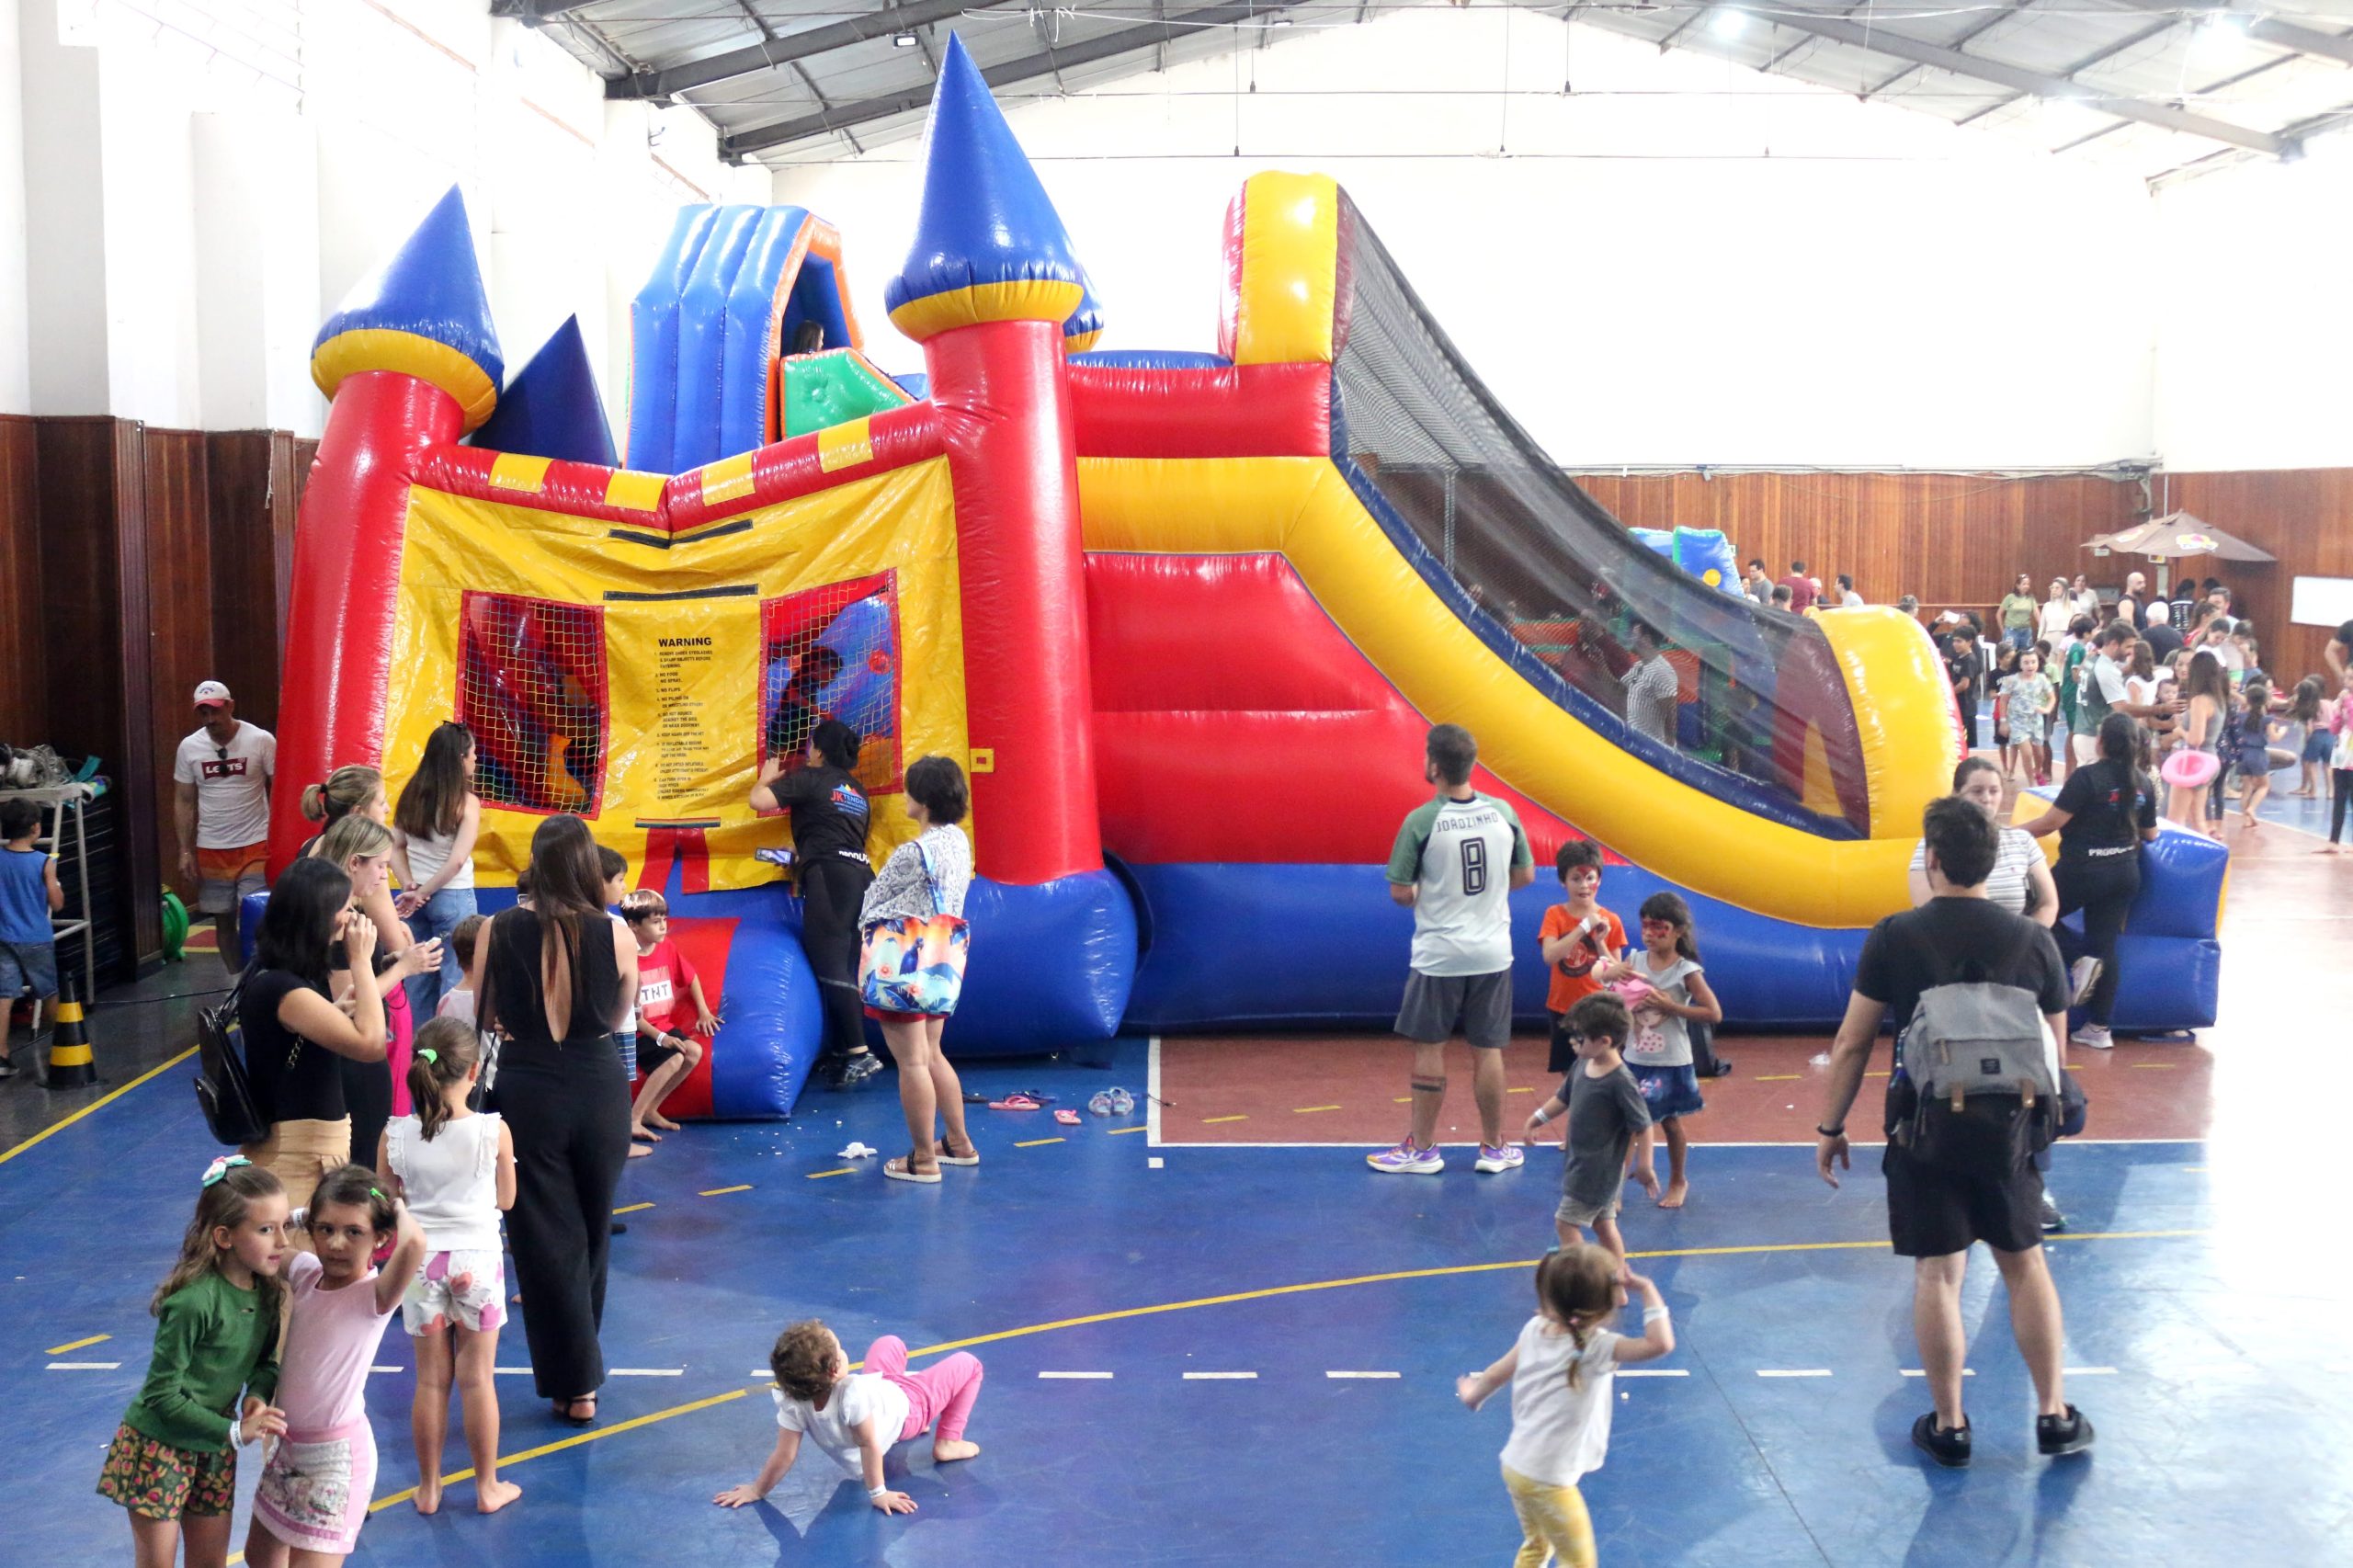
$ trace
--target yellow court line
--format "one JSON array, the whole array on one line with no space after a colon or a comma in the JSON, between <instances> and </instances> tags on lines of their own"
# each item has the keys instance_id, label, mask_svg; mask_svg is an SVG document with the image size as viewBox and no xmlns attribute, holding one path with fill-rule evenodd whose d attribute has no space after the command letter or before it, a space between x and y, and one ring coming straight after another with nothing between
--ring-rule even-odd
<instances>
[{"instance_id":1,"label":"yellow court line","mask_svg":"<svg viewBox=\"0 0 2353 1568\"><path fill-rule=\"evenodd\" d=\"M1308 1114L1320 1112L1336 1111L1343 1108L1337 1105L1323 1105L1302 1108L1294 1108L1293 1114Z\"/></svg>"},{"instance_id":2,"label":"yellow court line","mask_svg":"<svg viewBox=\"0 0 2353 1568\"><path fill-rule=\"evenodd\" d=\"M644 1201L615 1209L612 1212L616 1216L649 1210L656 1206L653 1201Z\"/></svg>"},{"instance_id":3,"label":"yellow court line","mask_svg":"<svg viewBox=\"0 0 2353 1568\"><path fill-rule=\"evenodd\" d=\"M1878 1071L1866 1071L1865 1077L1892 1077L1892 1070L1880 1070Z\"/></svg>"},{"instance_id":4,"label":"yellow court line","mask_svg":"<svg viewBox=\"0 0 2353 1568\"><path fill-rule=\"evenodd\" d=\"M1540 1260L1532 1258L1404 1270L1259 1289L1172 1302L1121 1309L991 1333L909 1350L910 1358L1026 1337L1063 1329L1169 1313L1192 1309L1373 1284L1530 1268ZM500 1455L502 1469L739 1399L754 1390L741 1387L709 1397L649 1414L517 1453ZM1631 1253L1630 1258L1651 1259L1836 1250L1884 1250L1888 1244L1879 1240L1712 1246ZM2211 1233L2204 1228L2121 1233L2086 1233L2052 1237L2051 1243L2197 1237ZM413 1487L370 1503L371 1515L415 1497ZM445 1488L474 1477L470 1468L444 1476Z\"/></svg>"},{"instance_id":5,"label":"yellow court line","mask_svg":"<svg viewBox=\"0 0 2353 1568\"><path fill-rule=\"evenodd\" d=\"M50 1347L44 1354L53 1357L64 1354L106 1341L112 1337L110 1334L100 1334Z\"/></svg>"},{"instance_id":6,"label":"yellow court line","mask_svg":"<svg viewBox=\"0 0 2353 1568\"><path fill-rule=\"evenodd\" d=\"M0 1164L4 1164L32 1148L65 1128L88 1116L194 1055L197 1048L191 1047L74 1112L0 1154Z\"/></svg>"},{"instance_id":7,"label":"yellow court line","mask_svg":"<svg viewBox=\"0 0 2353 1568\"><path fill-rule=\"evenodd\" d=\"M805 1174L807 1179L814 1179L855 1174L856 1167L842 1167Z\"/></svg>"},{"instance_id":8,"label":"yellow court line","mask_svg":"<svg viewBox=\"0 0 2353 1568\"><path fill-rule=\"evenodd\" d=\"M1066 1142L1063 1137L1057 1136L1027 1141L1017 1141L1014 1146L1017 1148L1027 1148Z\"/></svg>"},{"instance_id":9,"label":"yellow court line","mask_svg":"<svg viewBox=\"0 0 2353 1568\"><path fill-rule=\"evenodd\" d=\"M1246 1114L1234 1114L1203 1119L1203 1125L1234 1122L1248 1119Z\"/></svg>"},{"instance_id":10,"label":"yellow court line","mask_svg":"<svg viewBox=\"0 0 2353 1568\"><path fill-rule=\"evenodd\" d=\"M732 1194L751 1189L751 1183L733 1186L701 1191L698 1196L711 1197Z\"/></svg>"},{"instance_id":11,"label":"yellow court line","mask_svg":"<svg viewBox=\"0 0 2353 1568\"><path fill-rule=\"evenodd\" d=\"M1412 1097L1410 1095L1403 1096L1395 1096L1392 1103L1403 1104L1409 1103Z\"/></svg>"},{"instance_id":12,"label":"yellow court line","mask_svg":"<svg viewBox=\"0 0 2353 1568\"><path fill-rule=\"evenodd\" d=\"M2130 1064L2133 1070L2175 1070L2177 1064L2167 1062L2138 1062Z\"/></svg>"},{"instance_id":13,"label":"yellow court line","mask_svg":"<svg viewBox=\"0 0 2353 1568\"><path fill-rule=\"evenodd\" d=\"M1518 1095L1522 1094L1532 1094L1536 1092L1533 1087L1513 1087L1506 1090L1508 1094Z\"/></svg>"},{"instance_id":14,"label":"yellow court line","mask_svg":"<svg viewBox=\"0 0 2353 1568\"><path fill-rule=\"evenodd\" d=\"M1793 1081L1802 1078L1804 1074L1775 1074L1773 1075L1759 1075L1753 1081L1761 1082Z\"/></svg>"},{"instance_id":15,"label":"yellow court line","mask_svg":"<svg viewBox=\"0 0 2353 1568\"><path fill-rule=\"evenodd\" d=\"M1148 1124L1132 1126L1108 1130L1107 1135L1120 1135L1146 1132L1150 1131Z\"/></svg>"}]
</instances>

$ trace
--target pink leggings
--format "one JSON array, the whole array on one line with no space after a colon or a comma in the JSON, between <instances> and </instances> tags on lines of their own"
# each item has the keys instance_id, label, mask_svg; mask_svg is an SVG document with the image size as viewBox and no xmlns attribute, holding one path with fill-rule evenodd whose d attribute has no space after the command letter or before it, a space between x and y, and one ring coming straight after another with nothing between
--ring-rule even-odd
<instances>
[{"instance_id":1,"label":"pink leggings","mask_svg":"<svg viewBox=\"0 0 2353 1568\"><path fill-rule=\"evenodd\" d=\"M864 1355L863 1370L881 1373L907 1394L910 1408L907 1422L898 1440L906 1441L936 1426L935 1442L961 1440L984 1377L982 1362L969 1352L956 1352L920 1372L907 1372L907 1349L901 1338L886 1335L874 1341Z\"/></svg>"}]
</instances>

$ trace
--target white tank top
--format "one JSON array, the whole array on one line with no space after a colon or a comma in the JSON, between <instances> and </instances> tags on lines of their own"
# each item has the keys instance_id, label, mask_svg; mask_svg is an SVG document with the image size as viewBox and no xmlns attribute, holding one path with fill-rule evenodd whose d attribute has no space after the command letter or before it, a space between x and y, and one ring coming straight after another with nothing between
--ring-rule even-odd
<instances>
[{"instance_id":1,"label":"white tank top","mask_svg":"<svg viewBox=\"0 0 2353 1568\"><path fill-rule=\"evenodd\" d=\"M403 834L411 871L420 884L438 875L448 861L456 835L443 836L417 835ZM451 876L444 890L472 890L475 886L473 867L470 857Z\"/></svg>"},{"instance_id":2,"label":"white tank top","mask_svg":"<svg viewBox=\"0 0 2353 1568\"><path fill-rule=\"evenodd\" d=\"M394 1119L387 1125L387 1152L389 1165L403 1183L406 1204L425 1233L429 1251L496 1251L500 1248L499 1212L496 1201L497 1148L501 1119L495 1113L481 1113L445 1123L431 1141L422 1137L419 1119L413 1114Z\"/></svg>"}]
</instances>

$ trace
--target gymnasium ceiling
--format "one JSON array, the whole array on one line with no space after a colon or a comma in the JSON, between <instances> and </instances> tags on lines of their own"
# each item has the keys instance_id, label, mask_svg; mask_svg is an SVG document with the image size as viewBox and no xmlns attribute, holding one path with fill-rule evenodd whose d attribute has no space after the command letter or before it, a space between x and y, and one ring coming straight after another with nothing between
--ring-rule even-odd
<instances>
[{"instance_id":1,"label":"gymnasium ceiling","mask_svg":"<svg viewBox=\"0 0 2353 1568\"><path fill-rule=\"evenodd\" d=\"M2298 157L2307 138L2353 124L2353 0L2297 0L2283 9L2236 0L1770 0L1743 6L1683 0L1558 0L1529 7L1671 49L1690 51L2168 181L2242 162ZM1359 23L1407 0L1318 0L1290 6L1205 0L1118 0L1080 9L972 0L492 0L494 13L530 21L606 78L608 97L689 104L719 128L727 157L778 165L824 160L919 135L947 32L959 28L993 87L1021 94L1079 93L1137 74L1263 44L1283 27Z\"/></svg>"}]
</instances>

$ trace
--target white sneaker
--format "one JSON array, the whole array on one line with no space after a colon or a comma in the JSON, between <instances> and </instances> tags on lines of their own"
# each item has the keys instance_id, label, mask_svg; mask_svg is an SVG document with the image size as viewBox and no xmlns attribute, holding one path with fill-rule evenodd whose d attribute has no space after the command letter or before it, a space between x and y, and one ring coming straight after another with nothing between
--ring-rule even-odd
<instances>
[{"instance_id":1,"label":"white sneaker","mask_svg":"<svg viewBox=\"0 0 2353 1568\"><path fill-rule=\"evenodd\" d=\"M2070 1039L2071 1043L2090 1049L2104 1051L2113 1049L2110 1028L2105 1026L2086 1024L2073 1033Z\"/></svg>"},{"instance_id":2,"label":"white sneaker","mask_svg":"<svg viewBox=\"0 0 2353 1568\"><path fill-rule=\"evenodd\" d=\"M1524 1164L1524 1153L1520 1148L1507 1142L1504 1145L1492 1147L1482 1144L1473 1168L1480 1173L1499 1173L1519 1168Z\"/></svg>"},{"instance_id":3,"label":"white sneaker","mask_svg":"<svg viewBox=\"0 0 2353 1568\"><path fill-rule=\"evenodd\" d=\"M2101 960L2094 957L2086 956L2076 960L2070 969L2070 1006L2081 1006L2097 984L2102 967Z\"/></svg>"}]
</instances>

